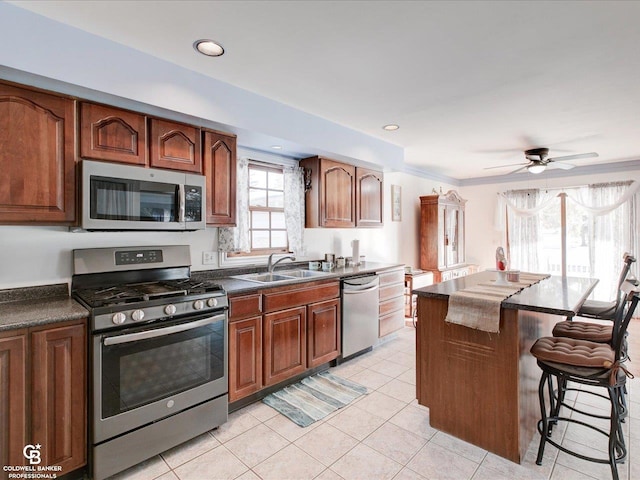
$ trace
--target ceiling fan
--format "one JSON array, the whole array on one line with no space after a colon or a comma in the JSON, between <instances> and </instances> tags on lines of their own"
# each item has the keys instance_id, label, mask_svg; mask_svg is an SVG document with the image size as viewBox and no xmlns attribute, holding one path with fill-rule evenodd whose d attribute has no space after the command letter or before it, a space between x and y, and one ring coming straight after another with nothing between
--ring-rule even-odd
<instances>
[{"instance_id":1,"label":"ceiling fan","mask_svg":"<svg viewBox=\"0 0 640 480\"><path fill-rule=\"evenodd\" d=\"M523 151L528 163L523 163L511 164L484 168L488 169L502 168L510 166L518 166L520 167L508 174L512 174L527 169L530 173L537 174L541 173L547 169L559 169L568 170L574 168L575 165L563 162L570 160L599 157L596 152L569 155L551 158L548 157L549 148L534 148Z\"/></svg>"}]
</instances>

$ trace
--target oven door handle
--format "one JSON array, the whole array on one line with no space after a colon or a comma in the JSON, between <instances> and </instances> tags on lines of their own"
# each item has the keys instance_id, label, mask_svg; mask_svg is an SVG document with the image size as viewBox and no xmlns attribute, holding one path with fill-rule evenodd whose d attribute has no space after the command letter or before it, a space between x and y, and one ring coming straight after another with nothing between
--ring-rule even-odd
<instances>
[{"instance_id":1,"label":"oven door handle","mask_svg":"<svg viewBox=\"0 0 640 480\"><path fill-rule=\"evenodd\" d=\"M129 334L104 338L103 342L105 346L122 344L164 336L198 328L225 319L225 314L215 316L192 322L175 326Z\"/></svg>"}]
</instances>

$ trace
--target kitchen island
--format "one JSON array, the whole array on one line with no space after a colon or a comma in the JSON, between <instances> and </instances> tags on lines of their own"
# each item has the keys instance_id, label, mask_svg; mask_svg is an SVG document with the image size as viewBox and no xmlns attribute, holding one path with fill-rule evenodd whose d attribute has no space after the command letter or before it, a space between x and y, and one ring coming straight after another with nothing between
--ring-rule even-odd
<instances>
[{"instance_id":1,"label":"kitchen island","mask_svg":"<svg viewBox=\"0 0 640 480\"><path fill-rule=\"evenodd\" d=\"M417 370L417 397L420 404L428 407L431 426L517 463L521 462L536 430L536 423L540 416L537 392L540 371L529 349L538 337L550 335L555 322L574 316L597 283L596 279L551 276L502 301L500 310L499 333L491 333L445 322L448 309L449 296L455 292L496 279L496 272L481 272L475 274L415 290L418 300L418 317L416 338Z\"/></svg>"}]
</instances>

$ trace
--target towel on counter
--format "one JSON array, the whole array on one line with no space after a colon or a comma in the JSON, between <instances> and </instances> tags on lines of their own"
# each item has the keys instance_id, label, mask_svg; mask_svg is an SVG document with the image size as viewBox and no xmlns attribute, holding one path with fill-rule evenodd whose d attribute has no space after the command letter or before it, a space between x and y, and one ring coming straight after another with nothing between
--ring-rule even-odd
<instances>
[{"instance_id":1,"label":"towel on counter","mask_svg":"<svg viewBox=\"0 0 640 480\"><path fill-rule=\"evenodd\" d=\"M497 284L493 281L478 284L450 295L448 303L448 311L445 321L493 333L499 333L500 311L502 301L528 287L548 277L550 275L542 274L521 273L519 282L511 282L505 285Z\"/></svg>"}]
</instances>

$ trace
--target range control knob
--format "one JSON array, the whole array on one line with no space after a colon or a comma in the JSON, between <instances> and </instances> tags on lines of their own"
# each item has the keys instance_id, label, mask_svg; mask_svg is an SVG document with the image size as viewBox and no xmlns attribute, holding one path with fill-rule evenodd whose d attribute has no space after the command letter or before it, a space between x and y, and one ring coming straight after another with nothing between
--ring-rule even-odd
<instances>
[{"instance_id":1,"label":"range control knob","mask_svg":"<svg viewBox=\"0 0 640 480\"><path fill-rule=\"evenodd\" d=\"M196 300L193 305L194 309L197 310L201 310L203 309L205 305L203 300Z\"/></svg>"},{"instance_id":2,"label":"range control knob","mask_svg":"<svg viewBox=\"0 0 640 480\"><path fill-rule=\"evenodd\" d=\"M169 304L165 306L164 311L167 315L174 315L176 312L176 306L172 304Z\"/></svg>"},{"instance_id":3,"label":"range control knob","mask_svg":"<svg viewBox=\"0 0 640 480\"><path fill-rule=\"evenodd\" d=\"M126 320L126 316L124 313L120 312L116 313L115 313L112 318L112 322L115 324L121 324L125 322Z\"/></svg>"},{"instance_id":4,"label":"range control knob","mask_svg":"<svg viewBox=\"0 0 640 480\"><path fill-rule=\"evenodd\" d=\"M218 302L217 298L212 298L214 297L207 299L207 305L210 307L214 307L218 305Z\"/></svg>"},{"instance_id":5,"label":"range control knob","mask_svg":"<svg viewBox=\"0 0 640 480\"><path fill-rule=\"evenodd\" d=\"M143 320L145 315L143 310L136 310L132 312L131 316L134 321L139 321Z\"/></svg>"}]
</instances>

